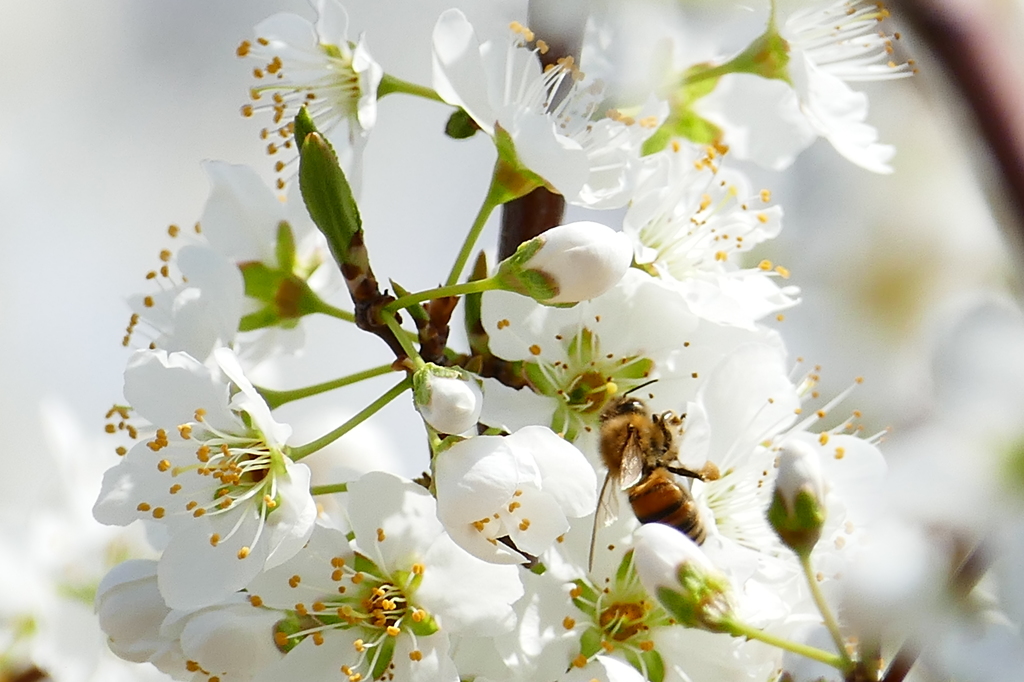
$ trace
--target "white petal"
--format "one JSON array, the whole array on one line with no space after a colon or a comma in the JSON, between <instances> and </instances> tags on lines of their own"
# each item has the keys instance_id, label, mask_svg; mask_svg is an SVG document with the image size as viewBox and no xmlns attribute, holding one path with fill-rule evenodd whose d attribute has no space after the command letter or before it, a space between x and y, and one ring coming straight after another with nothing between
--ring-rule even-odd
<instances>
[{"instance_id":1,"label":"white petal","mask_svg":"<svg viewBox=\"0 0 1024 682\"><path fill-rule=\"evenodd\" d=\"M445 531L437 518L434 498L421 486L381 471L367 473L359 479L348 484L349 500L349 516L359 549L376 562L384 571L408 570ZM384 533L385 539L378 541L378 528Z\"/></svg>"},{"instance_id":2,"label":"white petal","mask_svg":"<svg viewBox=\"0 0 1024 682\"><path fill-rule=\"evenodd\" d=\"M206 420L215 427L231 431L239 429L240 423L227 408L228 386L214 377L210 371L193 357L181 352L169 353L159 350L139 350L130 358L125 373L124 395L135 411L155 425L166 428L195 421L195 411L200 408L206 411Z\"/></svg>"},{"instance_id":3,"label":"white petal","mask_svg":"<svg viewBox=\"0 0 1024 682\"><path fill-rule=\"evenodd\" d=\"M208 161L204 166L210 178L211 190L200 221L203 232L213 247L226 256L238 262L259 261L272 264L276 262L275 249L277 230L284 212L281 204L252 168L215 161Z\"/></svg>"},{"instance_id":4,"label":"white petal","mask_svg":"<svg viewBox=\"0 0 1024 682\"><path fill-rule=\"evenodd\" d=\"M815 129L800 110L797 95L789 85L780 80L763 78L750 74L735 73L723 76L714 91L697 102L694 107L698 114L722 128L724 133L724 141L737 158L748 159L774 170L786 169L801 151L808 147L817 137Z\"/></svg>"},{"instance_id":5,"label":"white petal","mask_svg":"<svg viewBox=\"0 0 1024 682\"><path fill-rule=\"evenodd\" d=\"M488 95L488 78L480 53L480 44L472 26L461 11L450 8L440 16L433 32L433 86L442 99L451 104L462 107L488 135L493 135L497 117L490 103Z\"/></svg>"},{"instance_id":6,"label":"white petal","mask_svg":"<svg viewBox=\"0 0 1024 682\"><path fill-rule=\"evenodd\" d=\"M540 472L542 483L542 490L556 500L564 514L571 517L580 517L593 513L597 503L596 496L597 483L595 471L580 450L544 426L526 426L507 438L509 447L515 449L522 448L529 451Z\"/></svg>"},{"instance_id":7,"label":"white petal","mask_svg":"<svg viewBox=\"0 0 1024 682\"><path fill-rule=\"evenodd\" d=\"M186 610L201 608L223 600L233 593L244 588L264 567L269 549L267 542L259 542L252 546L249 556L239 560L238 553L243 546L250 546L255 535L257 520L251 510L241 510L246 515L242 525L232 537L226 538L238 517L237 513L211 519L209 515L195 520L192 532L178 532L173 535L160 560L158 572L158 581L161 593L170 608ZM214 532L225 538L215 548L209 540Z\"/></svg>"},{"instance_id":8,"label":"white petal","mask_svg":"<svg viewBox=\"0 0 1024 682\"><path fill-rule=\"evenodd\" d=\"M266 532L269 536L260 540L269 544L270 551L266 561L266 568L271 568L284 562L302 550L313 531L317 515L316 503L309 491L311 472L305 464L286 461L286 474L277 476L278 505L269 515Z\"/></svg>"},{"instance_id":9,"label":"white petal","mask_svg":"<svg viewBox=\"0 0 1024 682\"><path fill-rule=\"evenodd\" d=\"M237 356L233 350L225 347L214 350L214 358L223 371L242 392L232 399L232 406L249 414L253 421L253 426L265 439L268 445L273 448L283 446L291 434L291 427L280 423L273 419L269 408L265 401L245 375Z\"/></svg>"}]
</instances>

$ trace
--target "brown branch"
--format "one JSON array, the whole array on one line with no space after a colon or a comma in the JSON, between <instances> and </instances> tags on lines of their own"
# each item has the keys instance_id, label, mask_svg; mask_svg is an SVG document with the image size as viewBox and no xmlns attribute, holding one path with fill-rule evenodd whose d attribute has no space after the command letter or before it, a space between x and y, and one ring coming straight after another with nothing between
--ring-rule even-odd
<instances>
[{"instance_id":1,"label":"brown branch","mask_svg":"<svg viewBox=\"0 0 1024 682\"><path fill-rule=\"evenodd\" d=\"M1006 206L1014 215L1018 243L1024 243L1024 82L1017 63L1004 41L1000 39L995 19L985 12L985 4L973 0L892 0L894 12L926 43L969 108L978 133L988 149L1002 181L999 195L1003 197Z\"/></svg>"}]
</instances>

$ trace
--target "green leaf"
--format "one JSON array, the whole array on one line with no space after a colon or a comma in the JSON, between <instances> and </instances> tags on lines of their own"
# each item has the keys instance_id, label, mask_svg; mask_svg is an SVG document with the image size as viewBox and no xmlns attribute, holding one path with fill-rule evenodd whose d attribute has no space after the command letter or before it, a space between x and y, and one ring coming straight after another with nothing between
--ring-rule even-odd
<instances>
[{"instance_id":1,"label":"green leaf","mask_svg":"<svg viewBox=\"0 0 1024 682\"><path fill-rule=\"evenodd\" d=\"M361 228L361 218L347 179L338 162L336 154L327 141L315 128L303 137L300 146L299 184L302 196L312 220L326 237L332 254L340 267L349 261L348 253L352 238ZM312 120L299 124L303 116L301 111L296 120L297 141L299 130L312 126Z\"/></svg>"},{"instance_id":2,"label":"green leaf","mask_svg":"<svg viewBox=\"0 0 1024 682\"><path fill-rule=\"evenodd\" d=\"M466 139L471 137L477 133L480 129L478 125L464 109L458 108L452 114L446 124L445 131L446 135L454 139Z\"/></svg>"}]
</instances>

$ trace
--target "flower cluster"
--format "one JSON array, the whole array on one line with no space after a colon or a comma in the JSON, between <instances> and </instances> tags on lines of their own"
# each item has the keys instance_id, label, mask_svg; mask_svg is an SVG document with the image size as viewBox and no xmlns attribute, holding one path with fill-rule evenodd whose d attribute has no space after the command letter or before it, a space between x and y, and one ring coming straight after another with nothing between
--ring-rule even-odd
<instances>
[{"instance_id":1,"label":"flower cluster","mask_svg":"<svg viewBox=\"0 0 1024 682\"><path fill-rule=\"evenodd\" d=\"M432 31L430 86L397 79L371 58L365 38L349 43L346 12L336 0L315 0L316 22L283 13L262 22L237 51L257 63L245 115L271 117L261 134L271 154L289 154L275 167L285 202L250 169L210 161L211 194L191 239L151 275L159 290L134 297L124 392L134 445L106 475L93 515L107 525L147 524L161 556L115 566L99 586L95 605L111 648L119 656L195 682L301 679L393 680L765 680L799 669L792 656L825 666L836 679L870 679L878 633L835 615L848 570L870 547L875 490L886 478L878 436L862 436L856 410L833 415L855 387L830 398L818 395L818 369L792 369L777 323L801 299L788 268L754 254L782 230L783 211L767 189L755 189L733 158L751 158L780 169L819 135L863 168L886 173L891 154L865 122L866 100L845 81L910 74L910 64L890 64L891 38L876 32L884 10L859 2L821 2L779 21L773 10L763 33L742 53L663 74L667 86L632 96L587 75L587 57L601 64L602 43L589 38L581 54L556 54L563 42L514 21L508 28L473 24L459 8L441 12ZM388 226L364 224L360 213L361 157L375 124L378 100L389 93L421 97L450 113L446 135L493 145L495 171L443 285L423 291L383 290L371 265ZM422 417L424 448L407 456L424 474L413 481L376 469L377 452L364 452L367 472L312 486L309 459L396 399ZM281 391L253 384L254 374L303 349L302 318L319 314L384 341L394 362L302 388ZM393 387L336 428L309 442L297 442L277 408L385 373L395 375ZM559 215L548 230L524 235L496 264L481 256L467 277L464 273L490 214L536 192L556 201ZM564 204L588 209L589 221L563 222ZM448 338L460 309L467 345ZM782 88L781 106L749 104ZM757 124L737 123L737 109Z\"/></svg>"}]
</instances>

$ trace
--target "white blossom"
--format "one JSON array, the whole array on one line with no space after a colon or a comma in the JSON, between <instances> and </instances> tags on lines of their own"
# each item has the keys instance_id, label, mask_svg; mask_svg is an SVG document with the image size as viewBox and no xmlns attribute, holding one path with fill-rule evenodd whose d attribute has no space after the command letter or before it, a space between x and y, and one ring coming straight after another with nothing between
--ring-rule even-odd
<instances>
[{"instance_id":1,"label":"white blossom","mask_svg":"<svg viewBox=\"0 0 1024 682\"><path fill-rule=\"evenodd\" d=\"M161 557L158 574L160 590L169 607L183 609L197 608L220 601L245 585L265 568L277 565L299 551L312 531L316 508L308 489L310 473L306 465L293 463L283 450L291 428L272 419L268 407L243 374L235 355L226 348L213 353L226 378L218 376L187 354L140 350L133 356L125 373L125 394L135 411L158 428L151 440L136 444L120 463L107 472L94 511L97 520L110 525L126 525L140 518L166 525L172 536ZM230 396L232 383L239 391Z\"/></svg>"},{"instance_id":2,"label":"white blossom","mask_svg":"<svg viewBox=\"0 0 1024 682\"><path fill-rule=\"evenodd\" d=\"M362 152L369 133L376 123L378 90L384 71L371 56L362 35L356 44L348 40L348 15L338 0L309 0L317 14L316 24L292 13L280 13L267 18L255 27L255 40L242 42L236 54L260 61L253 73L258 82L250 90L252 103L243 106L242 113L247 117L266 112L271 116L271 125L261 130L261 139L267 140L267 155L276 156L293 147L294 119L301 107L305 107L320 131L329 136L339 127L346 143L337 147L350 184L357 189L361 176ZM294 161L294 157L288 161L278 160L274 169L280 174ZM286 181L279 177L277 187L282 190Z\"/></svg>"},{"instance_id":3,"label":"white blossom","mask_svg":"<svg viewBox=\"0 0 1024 682\"><path fill-rule=\"evenodd\" d=\"M434 30L434 88L446 102L463 108L484 132L492 137L502 132L510 136L518 161L549 184L570 203L597 208L621 206L628 200L633 166L638 161L640 146L660 123L667 106L651 102L635 118L617 113L612 117L595 118L602 95L600 82L583 86L583 75L571 57L562 59L553 68L543 69L538 56L549 48L528 29L517 22L512 23L505 49L490 42L480 43L472 26L461 11L452 9L442 13ZM552 100L555 92L564 84L568 91L557 103Z\"/></svg>"},{"instance_id":4,"label":"white blossom","mask_svg":"<svg viewBox=\"0 0 1024 682\"><path fill-rule=\"evenodd\" d=\"M596 504L596 474L580 451L544 426L527 426L508 436L479 436L460 442L438 455L435 465L435 482L437 490L438 516L454 540L474 556L495 563L523 563L523 554L538 556L569 529L569 519L591 514ZM499 541L506 536L515 549Z\"/></svg>"}]
</instances>

